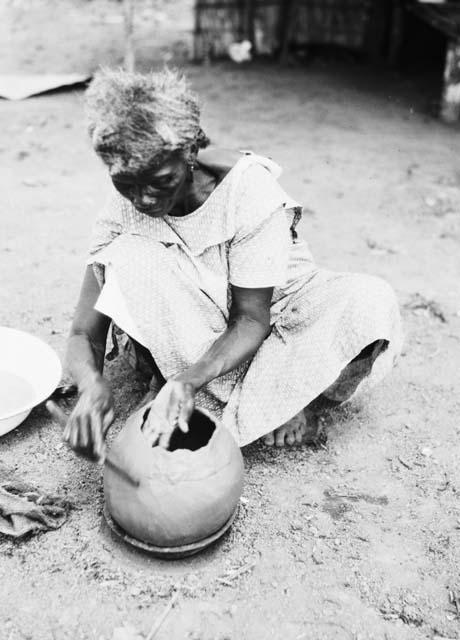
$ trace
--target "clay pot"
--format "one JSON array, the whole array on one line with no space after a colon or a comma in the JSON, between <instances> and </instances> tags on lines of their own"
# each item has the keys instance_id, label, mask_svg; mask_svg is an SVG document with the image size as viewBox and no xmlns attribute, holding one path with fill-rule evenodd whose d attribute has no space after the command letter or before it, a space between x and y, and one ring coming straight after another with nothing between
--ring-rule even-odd
<instances>
[{"instance_id":1,"label":"clay pot","mask_svg":"<svg viewBox=\"0 0 460 640\"><path fill-rule=\"evenodd\" d=\"M204 539L219 530L230 519L236 508L243 488L243 459L239 448L229 431L204 410L196 409L190 421L190 430L187 435L177 430L173 435L169 451L159 447L149 447L141 430L144 414L143 410L137 412L130 417L112 445L110 457L140 481L139 487L133 486L106 465L104 473L104 488L106 504L111 516L128 534L141 541L160 547L173 547L190 544Z\"/></svg>"}]
</instances>

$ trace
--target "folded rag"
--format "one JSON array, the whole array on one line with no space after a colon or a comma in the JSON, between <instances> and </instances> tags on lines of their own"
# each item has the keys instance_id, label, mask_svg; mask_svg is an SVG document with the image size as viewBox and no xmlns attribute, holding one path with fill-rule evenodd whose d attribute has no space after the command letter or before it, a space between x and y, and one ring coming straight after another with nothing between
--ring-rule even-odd
<instances>
[{"instance_id":1,"label":"folded rag","mask_svg":"<svg viewBox=\"0 0 460 640\"><path fill-rule=\"evenodd\" d=\"M63 498L46 494L30 484L16 479L13 472L0 464L0 535L19 538L42 531L57 529L62 526L67 519L72 506L70 502Z\"/></svg>"}]
</instances>

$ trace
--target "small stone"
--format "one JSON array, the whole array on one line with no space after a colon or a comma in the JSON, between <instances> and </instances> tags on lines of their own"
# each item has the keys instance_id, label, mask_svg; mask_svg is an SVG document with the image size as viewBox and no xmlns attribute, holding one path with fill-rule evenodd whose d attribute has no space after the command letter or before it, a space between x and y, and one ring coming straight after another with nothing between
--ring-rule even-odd
<instances>
[{"instance_id":1,"label":"small stone","mask_svg":"<svg viewBox=\"0 0 460 640\"><path fill-rule=\"evenodd\" d=\"M429 457L431 456L433 452L431 448L427 447L425 447L421 450L421 454L425 457Z\"/></svg>"},{"instance_id":2,"label":"small stone","mask_svg":"<svg viewBox=\"0 0 460 640\"><path fill-rule=\"evenodd\" d=\"M45 186L46 183L36 178L27 178L23 180L22 179L22 184L25 186L33 188L44 186Z\"/></svg>"}]
</instances>

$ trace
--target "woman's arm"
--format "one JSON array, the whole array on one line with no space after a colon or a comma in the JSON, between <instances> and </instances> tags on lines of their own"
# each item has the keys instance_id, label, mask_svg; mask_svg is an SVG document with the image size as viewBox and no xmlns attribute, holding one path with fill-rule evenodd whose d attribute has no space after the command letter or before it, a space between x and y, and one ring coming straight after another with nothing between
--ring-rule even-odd
<instances>
[{"instance_id":1,"label":"woman's arm","mask_svg":"<svg viewBox=\"0 0 460 640\"><path fill-rule=\"evenodd\" d=\"M232 286L232 305L230 311L228 327L204 355L196 363L167 382L150 406L150 412L144 425L143 432L151 446L157 445L168 447L173 429L178 426L184 432L188 432L188 421L194 408L194 397L197 390L214 379L234 369L254 355L270 332L270 304L274 288L244 288Z\"/></svg>"},{"instance_id":2,"label":"woman's arm","mask_svg":"<svg viewBox=\"0 0 460 640\"><path fill-rule=\"evenodd\" d=\"M190 384L197 390L214 379L234 369L254 355L270 332L270 305L274 288L264 288L252 289L232 286L232 305L230 311L228 327L204 355L191 367L173 378L174 380Z\"/></svg>"},{"instance_id":3,"label":"woman's arm","mask_svg":"<svg viewBox=\"0 0 460 640\"><path fill-rule=\"evenodd\" d=\"M91 266L87 266L84 276L80 294L67 344L66 361L66 366L78 387L80 392L86 387L101 376L103 369L107 335L110 324L110 318L100 313L94 308L100 292L99 286Z\"/></svg>"},{"instance_id":4,"label":"woman's arm","mask_svg":"<svg viewBox=\"0 0 460 640\"><path fill-rule=\"evenodd\" d=\"M110 319L94 309L100 290L91 266L86 270L67 345L66 366L77 385L80 395L64 430L64 438L76 452L92 459L100 459L104 452L104 437L114 418L113 398L109 384L102 376L106 342ZM60 422L60 411L49 402L49 409L56 419Z\"/></svg>"}]
</instances>

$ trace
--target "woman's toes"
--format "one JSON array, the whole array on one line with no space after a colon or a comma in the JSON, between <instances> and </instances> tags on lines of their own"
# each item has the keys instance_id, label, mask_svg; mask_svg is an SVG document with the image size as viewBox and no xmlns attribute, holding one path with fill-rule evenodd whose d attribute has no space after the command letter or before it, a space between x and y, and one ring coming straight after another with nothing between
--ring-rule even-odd
<instances>
[{"instance_id":1,"label":"woman's toes","mask_svg":"<svg viewBox=\"0 0 460 640\"><path fill-rule=\"evenodd\" d=\"M283 425L272 432L266 435L262 439L263 443L270 446L275 445L278 447L291 446L302 443L306 432L307 432L306 417L302 411Z\"/></svg>"},{"instance_id":2,"label":"woman's toes","mask_svg":"<svg viewBox=\"0 0 460 640\"><path fill-rule=\"evenodd\" d=\"M275 435L275 443L277 447L282 447L285 445L286 429L283 427L281 427L276 430Z\"/></svg>"},{"instance_id":3,"label":"woman's toes","mask_svg":"<svg viewBox=\"0 0 460 640\"><path fill-rule=\"evenodd\" d=\"M264 436L262 440L264 444L265 444L269 446L273 446L275 441L274 434L274 432L270 432L270 433Z\"/></svg>"},{"instance_id":4,"label":"woman's toes","mask_svg":"<svg viewBox=\"0 0 460 640\"><path fill-rule=\"evenodd\" d=\"M295 441L297 444L301 444L302 442L305 431L305 425L301 425L298 429L295 430Z\"/></svg>"}]
</instances>

